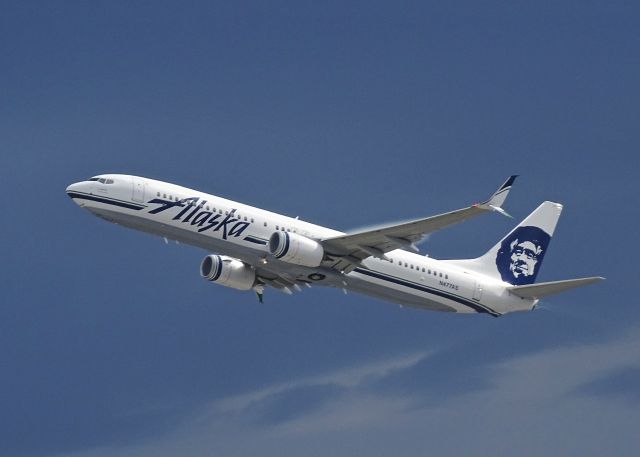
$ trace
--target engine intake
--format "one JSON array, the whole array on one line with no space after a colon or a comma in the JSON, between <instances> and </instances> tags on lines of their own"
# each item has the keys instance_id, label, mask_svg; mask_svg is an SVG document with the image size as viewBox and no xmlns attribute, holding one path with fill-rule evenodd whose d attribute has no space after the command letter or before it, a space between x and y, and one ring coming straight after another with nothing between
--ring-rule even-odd
<instances>
[{"instance_id":1,"label":"engine intake","mask_svg":"<svg viewBox=\"0 0 640 457\"><path fill-rule=\"evenodd\" d=\"M274 256L280 260L298 265L310 267L316 267L320 266L324 255L324 251L321 245L316 241L295 233L277 231L272 234L269 240L268 245L269 252Z\"/></svg>"},{"instance_id":2,"label":"engine intake","mask_svg":"<svg viewBox=\"0 0 640 457\"><path fill-rule=\"evenodd\" d=\"M204 258L201 264L200 269L201 275L208 280L225 286L240 290L249 290L256 284L256 277L255 270L245 264L241 261L230 257L217 255L209 255Z\"/></svg>"}]
</instances>

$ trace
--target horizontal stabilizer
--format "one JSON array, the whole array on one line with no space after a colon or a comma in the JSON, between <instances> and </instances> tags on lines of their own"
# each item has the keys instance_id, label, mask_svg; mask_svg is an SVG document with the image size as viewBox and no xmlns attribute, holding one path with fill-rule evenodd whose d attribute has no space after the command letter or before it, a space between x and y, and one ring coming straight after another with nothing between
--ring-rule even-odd
<instances>
[{"instance_id":1,"label":"horizontal stabilizer","mask_svg":"<svg viewBox=\"0 0 640 457\"><path fill-rule=\"evenodd\" d=\"M589 277L585 278L556 281L525 285L508 287L507 290L511 293L522 298L529 299L540 299L547 296L553 295L575 288L599 282L606 278L600 277Z\"/></svg>"}]
</instances>

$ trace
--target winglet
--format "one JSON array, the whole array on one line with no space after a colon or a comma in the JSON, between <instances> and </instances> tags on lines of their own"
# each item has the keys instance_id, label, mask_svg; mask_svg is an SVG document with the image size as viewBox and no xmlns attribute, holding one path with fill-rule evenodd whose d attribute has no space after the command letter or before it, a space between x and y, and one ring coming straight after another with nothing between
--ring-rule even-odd
<instances>
[{"instance_id":1,"label":"winglet","mask_svg":"<svg viewBox=\"0 0 640 457\"><path fill-rule=\"evenodd\" d=\"M478 205L478 207L488 210L497 212L507 217L512 217L501 207L505 201L512 186L518 176L519 175L512 175L505 181L503 185L499 187L495 193L486 201Z\"/></svg>"}]
</instances>

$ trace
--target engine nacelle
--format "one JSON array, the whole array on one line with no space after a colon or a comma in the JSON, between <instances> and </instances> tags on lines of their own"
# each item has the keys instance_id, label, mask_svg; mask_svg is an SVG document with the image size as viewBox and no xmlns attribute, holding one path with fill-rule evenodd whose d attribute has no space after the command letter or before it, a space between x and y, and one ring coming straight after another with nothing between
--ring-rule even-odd
<instances>
[{"instance_id":1,"label":"engine nacelle","mask_svg":"<svg viewBox=\"0 0 640 457\"><path fill-rule=\"evenodd\" d=\"M217 255L209 255L203 259L200 268L201 275L208 280L225 286L240 290L249 290L256 284L256 277L255 270L245 264L241 261L230 257Z\"/></svg>"},{"instance_id":2,"label":"engine nacelle","mask_svg":"<svg viewBox=\"0 0 640 457\"><path fill-rule=\"evenodd\" d=\"M324 251L321 245L316 241L295 233L278 231L272 234L269 240L268 245L269 252L274 256L280 260L298 265L310 267L318 267L321 263L324 255Z\"/></svg>"}]
</instances>

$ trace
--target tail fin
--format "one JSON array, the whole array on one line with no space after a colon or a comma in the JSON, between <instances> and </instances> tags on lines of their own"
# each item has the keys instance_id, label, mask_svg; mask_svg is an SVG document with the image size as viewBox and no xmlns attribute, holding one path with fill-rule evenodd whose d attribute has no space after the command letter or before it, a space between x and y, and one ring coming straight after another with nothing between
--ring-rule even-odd
<instances>
[{"instance_id":1,"label":"tail fin","mask_svg":"<svg viewBox=\"0 0 640 457\"><path fill-rule=\"evenodd\" d=\"M464 260L453 260L449 262L501 280L513 285L525 285L534 283L540 269L562 210L562 204L545 201L505 237L482 256L476 259Z\"/></svg>"}]
</instances>

